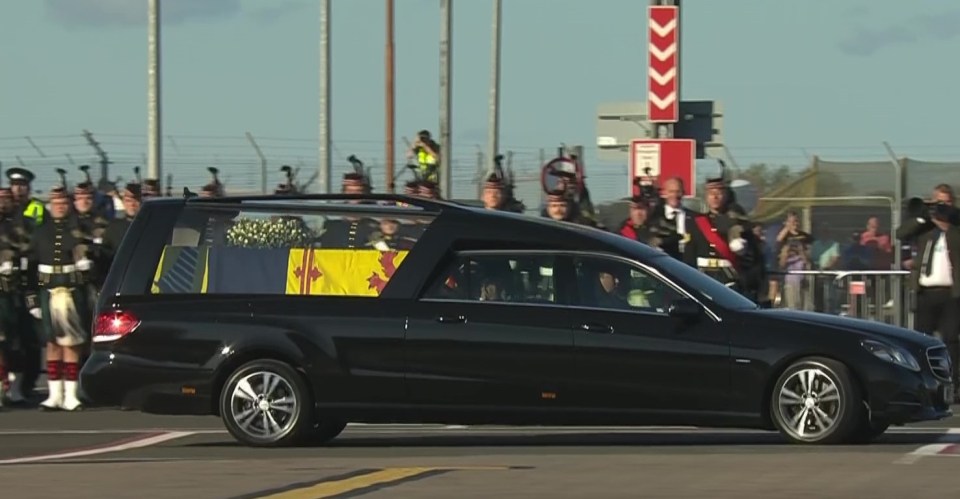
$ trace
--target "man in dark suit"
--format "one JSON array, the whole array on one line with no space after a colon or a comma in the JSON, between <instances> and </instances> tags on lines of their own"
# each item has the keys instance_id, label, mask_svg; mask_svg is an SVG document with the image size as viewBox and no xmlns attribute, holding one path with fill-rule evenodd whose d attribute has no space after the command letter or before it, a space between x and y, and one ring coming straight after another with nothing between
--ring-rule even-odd
<instances>
[{"instance_id":1,"label":"man in dark suit","mask_svg":"<svg viewBox=\"0 0 960 499\"><path fill-rule=\"evenodd\" d=\"M693 215L683 207L682 202L685 191L683 180L679 178L670 178L663 183L662 190L662 202L656 206L650 218L652 219L651 225L657 233L663 234L660 246L668 255L679 260L683 260L685 245L690 242L690 234L695 229Z\"/></svg>"},{"instance_id":2,"label":"man in dark suit","mask_svg":"<svg viewBox=\"0 0 960 499\"><path fill-rule=\"evenodd\" d=\"M910 276L911 289L916 293L916 312L915 329L926 334L936 335L942 339L949 349L953 366L960 364L960 227L958 223L960 213L952 204L953 199L952 195L937 200L929 206L926 214L914 210L913 217L905 221L897 234L899 239L912 242L917 250ZM959 380L956 366L953 371L954 384Z\"/></svg>"}]
</instances>

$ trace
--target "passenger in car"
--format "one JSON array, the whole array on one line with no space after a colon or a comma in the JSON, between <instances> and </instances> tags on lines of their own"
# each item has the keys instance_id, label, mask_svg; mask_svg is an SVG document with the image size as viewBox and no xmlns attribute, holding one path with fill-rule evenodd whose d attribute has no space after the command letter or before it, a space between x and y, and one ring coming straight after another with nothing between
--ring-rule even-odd
<instances>
[{"instance_id":1,"label":"passenger in car","mask_svg":"<svg viewBox=\"0 0 960 499\"><path fill-rule=\"evenodd\" d=\"M595 294L596 306L600 308L611 309L629 309L630 306L626 298L619 294L619 287L620 281L617 277L614 269L603 267L597 270L596 290Z\"/></svg>"}]
</instances>

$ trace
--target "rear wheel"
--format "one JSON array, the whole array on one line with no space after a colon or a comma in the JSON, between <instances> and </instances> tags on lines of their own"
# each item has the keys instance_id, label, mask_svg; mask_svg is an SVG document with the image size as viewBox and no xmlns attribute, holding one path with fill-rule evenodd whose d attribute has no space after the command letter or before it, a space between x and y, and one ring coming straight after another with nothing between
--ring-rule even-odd
<instances>
[{"instance_id":1,"label":"rear wheel","mask_svg":"<svg viewBox=\"0 0 960 499\"><path fill-rule=\"evenodd\" d=\"M782 374L774 385L771 400L771 413L775 424L782 434L795 443L818 444L831 444L850 441L860 428L864 417L860 391L846 365L830 359L818 358L807 358L794 363Z\"/></svg>"},{"instance_id":2,"label":"rear wheel","mask_svg":"<svg viewBox=\"0 0 960 499\"><path fill-rule=\"evenodd\" d=\"M257 360L243 365L230 375L220 395L220 415L229 433L239 441L247 445L261 447L277 447L294 445L308 436L312 427L312 398L307 385L300 374L287 364L273 360Z\"/></svg>"}]
</instances>

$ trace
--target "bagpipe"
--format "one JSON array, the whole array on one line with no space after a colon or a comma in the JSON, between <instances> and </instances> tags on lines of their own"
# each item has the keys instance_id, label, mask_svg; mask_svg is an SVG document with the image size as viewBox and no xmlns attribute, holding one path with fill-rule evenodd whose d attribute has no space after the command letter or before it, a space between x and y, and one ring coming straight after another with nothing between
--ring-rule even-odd
<instances>
[{"instance_id":1,"label":"bagpipe","mask_svg":"<svg viewBox=\"0 0 960 499\"><path fill-rule=\"evenodd\" d=\"M364 187L368 190L372 190L371 179L370 172L371 174L372 167L364 168L364 163L355 155L350 155L347 159L353 169L353 172L347 174L346 178L352 178L362 180Z\"/></svg>"},{"instance_id":2,"label":"bagpipe","mask_svg":"<svg viewBox=\"0 0 960 499\"><path fill-rule=\"evenodd\" d=\"M578 217L596 221L597 215L585 181L586 177L583 165L577 156L572 154L568 155L564 152L564 147L559 147L558 156L544 164L541 170L541 188L545 194L556 194L561 193L570 202L573 219ZM546 217L546 207L542 211Z\"/></svg>"},{"instance_id":3,"label":"bagpipe","mask_svg":"<svg viewBox=\"0 0 960 499\"><path fill-rule=\"evenodd\" d=\"M225 191L223 183L219 180L219 172L218 168L214 167L208 167L207 169L211 176L211 182L206 187L210 189L213 197L225 197Z\"/></svg>"}]
</instances>

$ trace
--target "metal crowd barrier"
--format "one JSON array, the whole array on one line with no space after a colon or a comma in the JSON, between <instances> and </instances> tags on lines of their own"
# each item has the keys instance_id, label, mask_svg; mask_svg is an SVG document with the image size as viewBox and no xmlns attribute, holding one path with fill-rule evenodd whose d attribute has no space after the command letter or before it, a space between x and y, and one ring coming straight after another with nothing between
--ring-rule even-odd
<instances>
[{"instance_id":1,"label":"metal crowd barrier","mask_svg":"<svg viewBox=\"0 0 960 499\"><path fill-rule=\"evenodd\" d=\"M819 312L876 321L913 329L912 296L908 289L909 271L793 271L770 273L770 280L776 282L772 295L774 307Z\"/></svg>"}]
</instances>

